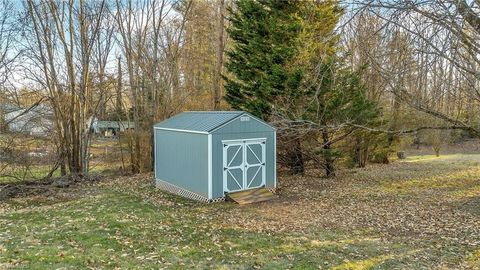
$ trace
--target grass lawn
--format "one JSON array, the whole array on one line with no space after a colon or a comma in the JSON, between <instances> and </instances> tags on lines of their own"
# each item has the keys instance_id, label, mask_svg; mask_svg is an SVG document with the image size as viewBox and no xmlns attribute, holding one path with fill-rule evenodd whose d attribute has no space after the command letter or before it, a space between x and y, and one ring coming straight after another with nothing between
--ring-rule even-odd
<instances>
[{"instance_id":1,"label":"grass lawn","mask_svg":"<svg viewBox=\"0 0 480 270\"><path fill-rule=\"evenodd\" d=\"M339 172L337 178L325 179L310 175L302 177L282 176L279 181L279 198L273 201L251 205L241 206L230 203L206 204L192 202L152 189L152 175L140 175L113 179L91 186L79 186L67 189L51 190L42 195L14 199L0 204L0 268L57 269L101 268L144 269L277 269L281 268L310 269L480 269L480 155L456 155L439 156L413 156L404 161Z\"/></svg>"}]
</instances>

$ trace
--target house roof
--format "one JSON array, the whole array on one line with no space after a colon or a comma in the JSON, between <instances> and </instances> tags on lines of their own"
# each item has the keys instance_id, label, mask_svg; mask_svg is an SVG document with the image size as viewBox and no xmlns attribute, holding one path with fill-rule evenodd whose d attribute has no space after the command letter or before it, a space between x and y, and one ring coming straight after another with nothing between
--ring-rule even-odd
<instances>
[{"instance_id":1,"label":"house roof","mask_svg":"<svg viewBox=\"0 0 480 270\"><path fill-rule=\"evenodd\" d=\"M5 114L16 111L22 109L14 104L6 103L0 103L0 110Z\"/></svg>"},{"instance_id":2,"label":"house roof","mask_svg":"<svg viewBox=\"0 0 480 270\"><path fill-rule=\"evenodd\" d=\"M212 131L218 127L246 113L242 111L186 111L188 112L183 112L161 122L153 126L156 128L165 129L181 130L190 131L203 132L207 133Z\"/></svg>"},{"instance_id":3,"label":"house roof","mask_svg":"<svg viewBox=\"0 0 480 270\"><path fill-rule=\"evenodd\" d=\"M93 126L97 128L118 128L122 127L127 128L134 128L135 125L134 122L124 121L97 121L95 122L94 122Z\"/></svg>"}]
</instances>

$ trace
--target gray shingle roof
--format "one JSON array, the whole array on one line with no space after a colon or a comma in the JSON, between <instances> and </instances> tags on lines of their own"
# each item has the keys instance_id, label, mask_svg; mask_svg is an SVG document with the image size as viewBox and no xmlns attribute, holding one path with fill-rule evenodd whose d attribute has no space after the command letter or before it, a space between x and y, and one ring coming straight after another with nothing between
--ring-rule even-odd
<instances>
[{"instance_id":1,"label":"gray shingle roof","mask_svg":"<svg viewBox=\"0 0 480 270\"><path fill-rule=\"evenodd\" d=\"M222 125L223 124L228 122L245 113L241 111L191 111L187 112L183 112L161 122L153 126L159 128L174 129L195 131L204 132L209 132Z\"/></svg>"}]
</instances>

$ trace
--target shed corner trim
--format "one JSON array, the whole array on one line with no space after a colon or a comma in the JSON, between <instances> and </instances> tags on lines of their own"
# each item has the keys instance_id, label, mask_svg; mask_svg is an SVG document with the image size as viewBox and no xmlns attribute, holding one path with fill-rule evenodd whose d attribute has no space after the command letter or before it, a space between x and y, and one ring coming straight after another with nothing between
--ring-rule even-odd
<instances>
[{"instance_id":1,"label":"shed corner trim","mask_svg":"<svg viewBox=\"0 0 480 270\"><path fill-rule=\"evenodd\" d=\"M213 167L212 158L212 134L208 134L208 175L208 199L212 199L212 172L213 170L212 165Z\"/></svg>"},{"instance_id":2,"label":"shed corner trim","mask_svg":"<svg viewBox=\"0 0 480 270\"><path fill-rule=\"evenodd\" d=\"M273 144L274 144L273 148L274 154L273 164L274 168L274 175L273 173L274 181L274 187L276 190L277 186L277 152L276 150L277 146L276 139L277 141L276 134L276 130L274 133L274 137Z\"/></svg>"}]
</instances>

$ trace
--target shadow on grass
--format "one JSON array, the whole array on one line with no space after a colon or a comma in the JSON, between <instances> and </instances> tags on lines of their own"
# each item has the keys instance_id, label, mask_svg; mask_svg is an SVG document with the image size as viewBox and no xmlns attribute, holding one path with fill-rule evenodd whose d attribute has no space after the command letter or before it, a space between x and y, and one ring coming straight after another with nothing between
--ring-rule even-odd
<instances>
[{"instance_id":1,"label":"shadow on grass","mask_svg":"<svg viewBox=\"0 0 480 270\"><path fill-rule=\"evenodd\" d=\"M382 191L398 194L414 194L431 196L432 191L439 195L456 196L461 198L473 194L479 194L480 176L480 166L478 166L480 159L480 155L468 155L468 158L458 158L447 156L436 163L432 163L429 159L422 159L420 163L401 162L403 168L397 172L386 172L386 179L380 180L380 187ZM447 162L444 160L452 160L452 162Z\"/></svg>"},{"instance_id":2,"label":"shadow on grass","mask_svg":"<svg viewBox=\"0 0 480 270\"><path fill-rule=\"evenodd\" d=\"M455 206L464 211L473 215L480 216L480 196L472 196L470 197L464 198L459 200L455 202ZM478 186L475 187L478 189Z\"/></svg>"}]
</instances>

